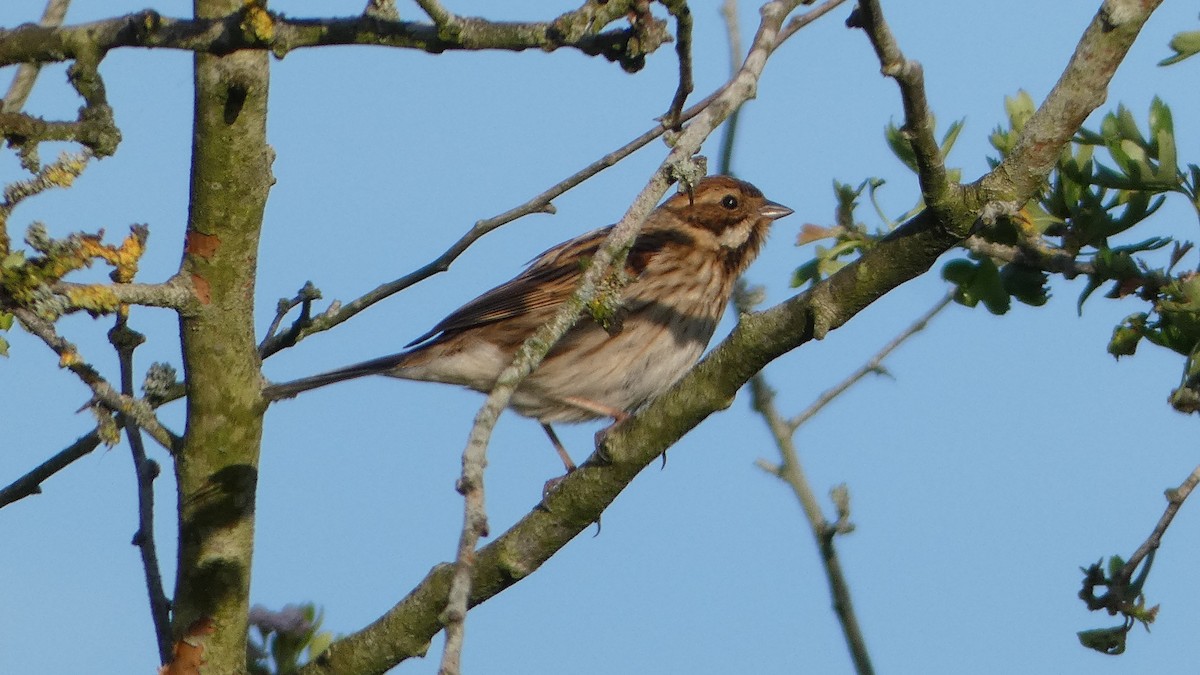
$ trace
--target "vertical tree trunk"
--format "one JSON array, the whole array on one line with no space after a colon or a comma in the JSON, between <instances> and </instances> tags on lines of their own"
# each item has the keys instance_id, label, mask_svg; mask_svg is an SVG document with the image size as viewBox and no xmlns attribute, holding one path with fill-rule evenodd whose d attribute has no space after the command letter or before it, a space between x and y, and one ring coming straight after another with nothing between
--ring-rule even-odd
<instances>
[{"instance_id":1,"label":"vertical tree trunk","mask_svg":"<svg viewBox=\"0 0 1200 675\"><path fill-rule=\"evenodd\" d=\"M179 564L173 609L173 630L177 640L197 619L211 619L214 631L205 644L205 674L245 672L248 599L253 542L255 497L263 415L260 370L253 325L253 303L258 241L269 186L272 153L266 143L266 116L269 78L268 55L261 51L243 51L224 56L197 54L194 66L195 99L190 209L182 271L191 278L202 309L181 317L183 361L188 387L185 440L175 462L179 502ZM224 16L243 8L243 0L195 0L197 17Z\"/></svg>"}]
</instances>

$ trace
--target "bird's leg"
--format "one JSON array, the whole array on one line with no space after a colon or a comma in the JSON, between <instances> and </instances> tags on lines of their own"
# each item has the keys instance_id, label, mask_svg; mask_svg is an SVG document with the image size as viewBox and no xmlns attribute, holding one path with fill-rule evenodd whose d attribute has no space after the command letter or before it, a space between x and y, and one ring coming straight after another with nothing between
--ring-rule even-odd
<instances>
[{"instance_id":1,"label":"bird's leg","mask_svg":"<svg viewBox=\"0 0 1200 675\"><path fill-rule=\"evenodd\" d=\"M576 466L555 432L549 424L542 423L541 425L564 465L566 473L568 474L576 470Z\"/></svg>"},{"instance_id":2,"label":"bird's leg","mask_svg":"<svg viewBox=\"0 0 1200 675\"><path fill-rule=\"evenodd\" d=\"M562 476L547 480L543 489L543 498L550 494L568 475L576 470L576 466L555 432L549 424L543 423L541 425L555 449L564 465L566 473Z\"/></svg>"}]
</instances>

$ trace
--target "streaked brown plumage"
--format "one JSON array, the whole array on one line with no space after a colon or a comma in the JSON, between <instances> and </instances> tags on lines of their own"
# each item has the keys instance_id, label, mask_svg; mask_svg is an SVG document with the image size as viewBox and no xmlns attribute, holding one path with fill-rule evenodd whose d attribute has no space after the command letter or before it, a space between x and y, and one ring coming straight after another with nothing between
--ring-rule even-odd
<instances>
[{"instance_id":1,"label":"streaked brown plumage","mask_svg":"<svg viewBox=\"0 0 1200 675\"><path fill-rule=\"evenodd\" d=\"M674 384L700 358L732 294L733 284L758 253L772 221L793 211L767 199L751 184L724 175L702 179L691 192L673 195L651 213L628 255L624 269L630 280L621 293L621 309L604 327L586 313L521 384L509 404L519 414L539 420L546 428L569 470L573 467L548 425L557 422L577 422L606 417L619 418L645 404ZM585 266L612 227L584 234L545 251L520 275L459 308L409 345L409 350L296 381L269 386L264 393L270 399L284 398L330 383L373 374L462 385L481 392L489 392L500 372L513 361L516 350L573 293Z\"/></svg>"}]
</instances>

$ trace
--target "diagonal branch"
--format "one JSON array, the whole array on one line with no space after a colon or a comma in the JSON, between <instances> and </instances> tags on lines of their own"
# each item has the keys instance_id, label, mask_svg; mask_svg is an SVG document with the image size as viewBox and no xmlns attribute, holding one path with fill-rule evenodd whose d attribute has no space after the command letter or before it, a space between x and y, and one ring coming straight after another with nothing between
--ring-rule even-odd
<instances>
[{"instance_id":1,"label":"diagonal branch","mask_svg":"<svg viewBox=\"0 0 1200 675\"><path fill-rule=\"evenodd\" d=\"M41 493L41 483L80 458L90 453L100 445L101 439L99 430L93 430L7 486L0 490L0 508L29 496Z\"/></svg>"},{"instance_id":2,"label":"diagonal branch","mask_svg":"<svg viewBox=\"0 0 1200 675\"><path fill-rule=\"evenodd\" d=\"M453 672L462 638L462 625L467 610L532 571L521 556L510 559L513 564L496 568L495 552L506 546L504 537L481 551L474 550L479 537L486 531L486 516L482 513L484 453L495 421L523 377L533 370L578 317L580 311L596 292L597 284L635 238L643 222L665 192L675 167L688 163L703 141L740 105L754 96L758 81L785 17L799 2L773 2L763 8L763 20L744 65L711 102L680 134L673 149L594 256L574 295L559 310L553 318L522 345L512 365L504 370L475 420L463 460L463 475L458 484L465 497L464 524L455 565L439 567L408 597L371 626L332 645L322 658L304 668L302 672L376 672L390 667L409 656L423 652L428 636L445 626L448 648L443 660L443 672ZM534 568L600 515L596 512L582 522L577 509L561 509L557 490L548 496L547 509L530 514L525 520L549 518L562 529L549 540L558 542L533 553ZM617 482L623 487L636 471ZM580 470L567 477L585 479ZM497 587L496 572L505 580ZM565 540L557 541L569 530L574 530ZM420 596L414 607L414 594ZM432 617L426 611L436 608Z\"/></svg>"},{"instance_id":3,"label":"diagonal branch","mask_svg":"<svg viewBox=\"0 0 1200 675\"><path fill-rule=\"evenodd\" d=\"M60 365L72 371L92 390L95 400L111 410L126 416L147 432L168 451L173 452L177 446L178 438L163 426L158 420L149 404L142 400L123 395L115 390L91 365L82 359L75 345L58 335L53 325L30 310L23 308L13 308L11 312L28 332L38 337L60 357Z\"/></svg>"},{"instance_id":4,"label":"diagonal branch","mask_svg":"<svg viewBox=\"0 0 1200 675\"><path fill-rule=\"evenodd\" d=\"M887 344L869 360L836 385L822 393L814 403L787 421L787 427L793 432L812 418L831 402L867 375L880 372L883 360L908 339L925 328L930 320L947 307L955 299L953 290L945 296Z\"/></svg>"},{"instance_id":5,"label":"diagonal branch","mask_svg":"<svg viewBox=\"0 0 1200 675\"><path fill-rule=\"evenodd\" d=\"M24 106L40 71L40 64L32 63L23 63L19 67L0 106L0 113L10 113L19 112ZM70 0L49 0L38 25L45 27L53 27L61 25L69 8Z\"/></svg>"},{"instance_id":6,"label":"diagonal branch","mask_svg":"<svg viewBox=\"0 0 1200 675\"><path fill-rule=\"evenodd\" d=\"M731 335L670 390L610 432L599 450L546 497L545 508L536 509L475 555L468 605L482 603L529 575L579 533L588 527L644 467L657 460L664 450L713 412L728 407L737 391L768 362L813 339L824 337L895 287L926 272L942 254L964 238L991 198L1022 202L1034 195L1054 164L1036 161L1030 166L1010 162L1003 172L997 169L964 196L962 205L936 213L928 208L825 281L771 309L743 317ZM1060 83L1067 84L1042 105L1063 114L1044 114L1039 137L1061 139L1054 147L1038 149L1031 139L1024 158L1055 157L1089 113L1099 105L1114 70L1123 59L1142 25L1159 3L1109 1L1084 34ZM305 674L381 672L414 655L423 654L432 636L442 628L439 618L446 604L454 567L441 564L408 595L369 626L336 642L320 657L298 671ZM762 27L742 70L705 111L709 121L726 117L740 95L753 94L757 73L774 45L790 4L770 3L764 8ZM1113 28L1108 9L1120 4L1122 21ZM1072 97L1070 88L1085 83L1088 92ZM690 140L689 133L701 122L699 117L680 137Z\"/></svg>"},{"instance_id":7,"label":"diagonal branch","mask_svg":"<svg viewBox=\"0 0 1200 675\"><path fill-rule=\"evenodd\" d=\"M343 305L335 302L325 311L313 318L303 315L281 334L275 331L283 317L279 315L260 345L260 354L264 359L299 342L310 335L335 327L376 303L408 288L434 275L448 270L453 262L475 242L492 231L524 216L536 213L554 213L553 200L607 168L611 167L664 134L670 128L664 123L659 123L621 147L605 155L577 172L523 203L493 217L478 221L445 251L432 261L402 277L386 283ZM706 108L715 98L715 93L680 114L683 122L689 121ZM319 291L306 285L287 309L302 306L305 298L314 299L320 295Z\"/></svg>"}]
</instances>

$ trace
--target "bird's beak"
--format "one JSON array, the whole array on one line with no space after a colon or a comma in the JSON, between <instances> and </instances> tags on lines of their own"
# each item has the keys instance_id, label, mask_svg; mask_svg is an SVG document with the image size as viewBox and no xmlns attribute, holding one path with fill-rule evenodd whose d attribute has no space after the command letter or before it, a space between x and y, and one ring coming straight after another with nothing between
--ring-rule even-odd
<instances>
[{"instance_id":1,"label":"bird's beak","mask_svg":"<svg viewBox=\"0 0 1200 675\"><path fill-rule=\"evenodd\" d=\"M768 200L763 205L759 211L761 217L773 220L787 216L793 213L793 209L787 207L783 205Z\"/></svg>"}]
</instances>

